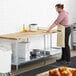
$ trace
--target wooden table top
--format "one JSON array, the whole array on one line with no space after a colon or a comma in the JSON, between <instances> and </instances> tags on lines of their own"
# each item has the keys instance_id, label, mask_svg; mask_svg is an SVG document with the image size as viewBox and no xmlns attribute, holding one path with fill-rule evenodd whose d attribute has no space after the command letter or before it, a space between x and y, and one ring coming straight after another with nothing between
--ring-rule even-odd
<instances>
[{"instance_id":1,"label":"wooden table top","mask_svg":"<svg viewBox=\"0 0 76 76\"><path fill-rule=\"evenodd\" d=\"M17 32L8 34L0 35L0 38L5 39L13 39L14 40L27 38L35 36L46 35L50 34L55 33L58 31L56 30L52 30L48 33L47 34L46 30L41 30L43 29L35 31L22 32Z\"/></svg>"}]
</instances>

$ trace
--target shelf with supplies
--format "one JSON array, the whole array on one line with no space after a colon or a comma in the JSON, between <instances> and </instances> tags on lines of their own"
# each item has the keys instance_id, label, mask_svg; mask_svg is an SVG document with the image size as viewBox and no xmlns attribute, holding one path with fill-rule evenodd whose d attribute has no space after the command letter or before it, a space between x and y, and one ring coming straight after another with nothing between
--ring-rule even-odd
<instances>
[{"instance_id":1,"label":"shelf with supplies","mask_svg":"<svg viewBox=\"0 0 76 76\"><path fill-rule=\"evenodd\" d=\"M28 56L24 58L20 57L18 59L18 65L27 63L35 61L42 60L44 63L46 60L46 58L51 57L55 55L57 55L61 53L61 49L60 48L56 49L57 48L53 49L55 48L49 48L51 49L47 49L43 51L42 49L40 52L39 54L39 52L31 54L31 53L30 51L30 56L26 55ZM12 65L16 65L16 64L12 58ZM36 50L36 49L35 48L35 50ZM38 50L38 49L37 48L37 50Z\"/></svg>"}]
</instances>

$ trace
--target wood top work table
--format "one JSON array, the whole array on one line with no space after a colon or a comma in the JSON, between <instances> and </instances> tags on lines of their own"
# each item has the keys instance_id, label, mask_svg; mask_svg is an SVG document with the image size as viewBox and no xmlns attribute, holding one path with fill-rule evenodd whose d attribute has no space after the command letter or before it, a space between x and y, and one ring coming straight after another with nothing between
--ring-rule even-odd
<instances>
[{"instance_id":1,"label":"wood top work table","mask_svg":"<svg viewBox=\"0 0 76 76\"><path fill-rule=\"evenodd\" d=\"M14 41L16 45L14 46L16 47L15 52L15 58L14 56L15 60L13 62L12 60L12 65L16 65L16 70L18 70L18 65L20 65L20 64L29 62L37 60L43 58L48 57L44 55L45 56L42 56L32 59L29 58L28 60L23 59L19 59L18 56L18 43L22 41L23 39L27 39L28 40L24 43L28 43L29 42L29 38L37 36L43 36L44 43L43 41L44 49L45 51L46 47L46 37L44 36L49 35L50 35L50 48L52 43L51 34L56 33L57 33L57 30L53 30L48 33L46 33L46 30L39 30L35 31L25 32L20 32L12 33L8 34L0 35L0 45L2 41L3 42L5 43L5 39L7 43L9 40L12 44Z\"/></svg>"},{"instance_id":2,"label":"wood top work table","mask_svg":"<svg viewBox=\"0 0 76 76\"><path fill-rule=\"evenodd\" d=\"M28 32L30 31L26 32L18 32L9 34L1 35L0 34L0 38L6 39L19 40L25 38L27 38L35 36L45 35L55 33L58 31L54 30L53 30L48 33L47 34L46 30L38 30L36 31L32 31Z\"/></svg>"}]
</instances>

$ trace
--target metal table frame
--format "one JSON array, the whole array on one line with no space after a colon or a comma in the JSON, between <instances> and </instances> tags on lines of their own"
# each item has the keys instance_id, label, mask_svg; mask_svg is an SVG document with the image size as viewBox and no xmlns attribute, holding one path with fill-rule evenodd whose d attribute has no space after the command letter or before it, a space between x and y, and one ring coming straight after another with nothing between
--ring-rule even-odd
<instances>
[{"instance_id":1,"label":"metal table frame","mask_svg":"<svg viewBox=\"0 0 76 76\"><path fill-rule=\"evenodd\" d=\"M18 43L22 40L17 39L17 40L5 39L0 38L0 39L2 43L2 40L6 40L8 43L8 41L11 42L11 45L14 41L16 44L16 48L15 52L16 54L15 63L16 67L16 71L18 71L19 62L17 61L19 61L18 54ZM46 50L46 35L43 35L43 40L44 40L43 44L44 46L44 50ZM52 47L52 34L50 34L50 47ZM29 42L29 38L27 38L28 43ZM45 60L44 58L44 63L45 64L46 63ZM44 57L45 59L45 54L44 52ZM24 63L26 63L25 61ZM5 41L3 41L3 42L4 42ZM34 61L34 60L33 59L33 61ZM30 61L29 60L29 62L30 62Z\"/></svg>"},{"instance_id":2,"label":"metal table frame","mask_svg":"<svg viewBox=\"0 0 76 76\"><path fill-rule=\"evenodd\" d=\"M16 40L16 71L18 71L18 64L19 66L18 61L18 42L21 40ZM44 46L44 50L46 50L46 35L43 35L44 43L43 42ZM52 34L50 34L50 47L52 47ZM44 60L44 65L46 62L44 58ZM29 38L26 39L29 41ZM45 54L44 52L44 56L45 58Z\"/></svg>"}]
</instances>

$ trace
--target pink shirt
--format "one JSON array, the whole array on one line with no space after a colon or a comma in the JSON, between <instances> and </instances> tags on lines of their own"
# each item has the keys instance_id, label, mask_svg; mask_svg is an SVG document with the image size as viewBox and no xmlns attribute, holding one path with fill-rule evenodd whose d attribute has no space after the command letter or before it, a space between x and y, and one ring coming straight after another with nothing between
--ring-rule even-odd
<instances>
[{"instance_id":1,"label":"pink shirt","mask_svg":"<svg viewBox=\"0 0 76 76\"><path fill-rule=\"evenodd\" d=\"M63 10L61 13L60 12L56 20L55 21L56 25L60 24L66 27L69 27L70 26L69 13Z\"/></svg>"}]
</instances>

